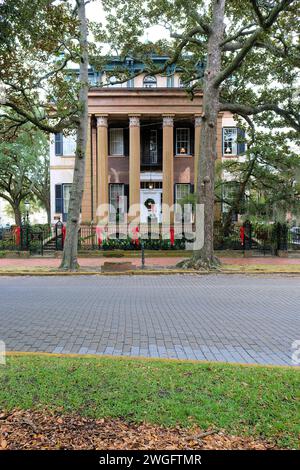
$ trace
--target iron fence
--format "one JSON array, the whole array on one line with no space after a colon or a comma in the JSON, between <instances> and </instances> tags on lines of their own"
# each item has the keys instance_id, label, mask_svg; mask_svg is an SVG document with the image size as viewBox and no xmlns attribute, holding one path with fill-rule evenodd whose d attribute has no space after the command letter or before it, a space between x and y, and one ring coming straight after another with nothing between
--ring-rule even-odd
<instances>
[{"instance_id":1,"label":"iron fence","mask_svg":"<svg viewBox=\"0 0 300 470\"><path fill-rule=\"evenodd\" d=\"M32 226L28 225L25 225L20 227L17 226L3 229L0 232L0 251L28 251L32 254L39 254L43 255L45 242L53 236L52 226L36 225Z\"/></svg>"},{"instance_id":2,"label":"iron fence","mask_svg":"<svg viewBox=\"0 0 300 470\"><path fill-rule=\"evenodd\" d=\"M175 224L171 227L163 224L151 222L147 224L141 224L137 227L129 227L125 224L109 224L104 228L100 228L94 225L82 225L79 230L78 237L78 246L80 250L140 250L142 245L146 249L150 250L185 249L186 241L192 241L194 226L189 227L191 233L183 232L182 224ZM256 225L246 221L242 227L236 227L229 236L225 236L221 226L216 226L214 232L214 250L239 250L244 251L251 250L257 255L276 255L281 251L300 251L300 227L289 228L287 224L277 223L262 225ZM49 251L50 247L55 251L63 250L66 231L65 225L60 221L51 226L38 225L34 226L25 225L20 227L6 228L0 228L0 251L14 251L23 250L35 254L43 255L45 250Z\"/></svg>"},{"instance_id":3,"label":"iron fence","mask_svg":"<svg viewBox=\"0 0 300 470\"><path fill-rule=\"evenodd\" d=\"M156 223L149 221L149 224L140 224L138 227L120 223L118 224L108 224L102 228L92 225L85 225L80 227L78 239L79 249L84 250L111 250L115 249L130 250L140 250L142 242L145 249L151 249L155 250L162 249L184 249L187 233L183 234L182 224L172 226ZM192 235L188 234L189 242Z\"/></svg>"}]
</instances>

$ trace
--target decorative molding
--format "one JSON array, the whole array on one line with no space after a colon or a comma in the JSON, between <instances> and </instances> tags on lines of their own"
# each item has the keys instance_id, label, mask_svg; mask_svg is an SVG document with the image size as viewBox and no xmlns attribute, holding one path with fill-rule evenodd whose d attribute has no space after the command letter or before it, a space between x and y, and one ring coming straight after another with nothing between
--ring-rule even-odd
<instances>
[{"instance_id":1,"label":"decorative molding","mask_svg":"<svg viewBox=\"0 0 300 470\"><path fill-rule=\"evenodd\" d=\"M97 116L97 127L108 127L108 121L107 116Z\"/></svg>"},{"instance_id":2,"label":"decorative molding","mask_svg":"<svg viewBox=\"0 0 300 470\"><path fill-rule=\"evenodd\" d=\"M129 116L129 123L130 127L139 127L140 125L140 118L137 116Z\"/></svg>"},{"instance_id":3,"label":"decorative molding","mask_svg":"<svg viewBox=\"0 0 300 470\"><path fill-rule=\"evenodd\" d=\"M202 121L202 117L200 116L195 116L194 125L196 127L201 127Z\"/></svg>"},{"instance_id":4,"label":"decorative molding","mask_svg":"<svg viewBox=\"0 0 300 470\"><path fill-rule=\"evenodd\" d=\"M50 170L74 170L74 164L73 166L71 165L50 165Z\"/></svg>"},{"instance_id":5,"label":"decorative molding","mask_svg":"<svg viewBox=\"0 0 300 470\"><path fill-rule=\"evenodd\" d=\"M140 181L142 182L149 181L158 182L162 182L163 180L163 173L161 172L141 172L140 175Z\"/></svg>"},{"instance_id":6,"label":"decorative molding","mask_svg":"<svg viewBox=\"0 0 300 470\"><path fill-rule=\"evenodd\" d=\"M174 121L173 116L169 115L167 116L163 116L163 127L173 127L174 123Z\"/></svg>"}]
</instances>

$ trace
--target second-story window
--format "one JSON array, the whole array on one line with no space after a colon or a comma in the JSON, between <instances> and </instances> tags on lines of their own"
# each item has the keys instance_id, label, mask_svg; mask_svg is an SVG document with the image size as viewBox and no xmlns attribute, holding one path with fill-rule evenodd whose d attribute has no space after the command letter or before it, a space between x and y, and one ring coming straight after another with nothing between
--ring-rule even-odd
<instances>
[{"instance_id":1,"label":"second-story window","mask_svg":"<svg viewBox=\"0 0 300 470\"><path fill-rule=\"evenodd\" d=\"M223 155L236 155L238 154L237 135L237 128L235 127L224 127L223 130Z\"/></svg>"},{"instance_id":2,"label":"second-story window","mask_svg":"<svg viewBox=\"0 0 300 470\"><path fill-rule=\"evenodd\" d=\"M63 134L61 133L56 133L55 136L55 155L58 156L62 156L63 154Z\"/></svg>"},{"instance_id":3,"label":"second-story window","mask_svg":"<svg viewBox=\"0 0 300 470\"><path fill-rule=\"evenodd\" d=\"M110 155L118 155L120 156L124 155L124 142L123 129L121 128L111 128L110 131Z\"/></svg>"},{"instance_id":4,"label":"second-story window","mask_svg":"<svg viewBox=\"0 0 300 470\"><path fill-rule=\"evenodd\" d=\"M76 147L76 138L74 135L70 135L70 136L63 137L63 147L64 147L63 151L63 155L67 156L71 156L75 155Z\"/></svg>"},{"instance_id":5,"label":"second-story window","mask_svg":"<svg viewBox=\"0 0 300 470\"><path fill-rule=\"evenodd\" d=\"M156 88L157 86L157 80L155 76L153 76L147 75L149 76L145 76L143 80L143 86L146 88Z\"/></svg>"},{"instance_id":6,"label":"second-story window","mask_svg":"<svg viewBox=\"0 0 300 470\"><path fill-rule=\"evenodd\" d=\"M76 137L73 135L65 136L64 137L62 133L56 133L55 136L55 155L58 156L73 156L75 155L76 145Z\"/></svg>"},{"instance_id":7,"label":"second-story window","mask_svg":"<svg viewBox=\"0 0 300 470\"><path fill-rule=\"evenodd\" d=\"M177 128L176 131L176 155L189 155L190 153L190 129L188 128Z\"/></svg>"}]
</instances>

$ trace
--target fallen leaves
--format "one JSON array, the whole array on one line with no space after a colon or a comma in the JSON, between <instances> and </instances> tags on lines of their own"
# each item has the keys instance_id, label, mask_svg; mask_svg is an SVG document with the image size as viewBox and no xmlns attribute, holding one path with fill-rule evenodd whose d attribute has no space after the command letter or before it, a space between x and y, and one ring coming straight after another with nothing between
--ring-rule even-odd
<instances>
[{"instance_id":1,"label":"fallen leaves","mask_svg":"<svg viewBox=\"0 0 300 470\"><path fill-rule=\"evenodd\" d=\"M213 430L204 431L196 427L185 429L178 427L167 428L146 423L136 424L126 422L120 419L94 419L86 418L76 415L60 415L48 412L16 410L10 413L1 413L2 418L0 422L0 450L25 449L37 449L41 450L54 449L134 450L139 449L167 450L210 449L252 449L259 450L274 449L274 445L262 440L256 440L250 437L244 437L228 435L221 431Z\"/></svg>"}]
</instances>

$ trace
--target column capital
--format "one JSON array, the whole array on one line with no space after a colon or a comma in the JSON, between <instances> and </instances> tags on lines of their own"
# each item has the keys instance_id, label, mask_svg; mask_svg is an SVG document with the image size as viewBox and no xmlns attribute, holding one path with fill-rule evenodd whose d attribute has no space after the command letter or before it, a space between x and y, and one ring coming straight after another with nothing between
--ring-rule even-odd
<instances>
[{"instance_id":1,"label":"column capital","mask_svg":"<svg viewBox=\"0 0 300 470\"><path fill-rule=\"evenodd\" d=\"M163 119L163 127L173 127L174 123L174 114L164 114L162 115Z\"/></svg>"},{"instance_id":2,"label":"column capital","mask_svg":"<svg viewBox=\"0 0 300 470\"><path fill-rule=\"evenodd\" d=\"M140 114L129 114L129 126L132 127L139 127L140 125Z\"/></svg>"},{"instance_id":3,"label":"column capital","mask_svg":"<svg viewBox=\"0 0 300 470\"><path fill-rule=\"evenodd\" d=\"M197 127L201 127L202 121L202 116L200 115L195 115L194 118L194 126Z\"/></svg>"},{"instance_id":4,"label":"column capital","mask_svg":"<svg viewBox=\"0 0 300 470\"><path fill-rule=\"evenodd\" d=\"M108 115L96 115L97 123L97 127L108 127Z\"/></svg>"}]
</instances>

